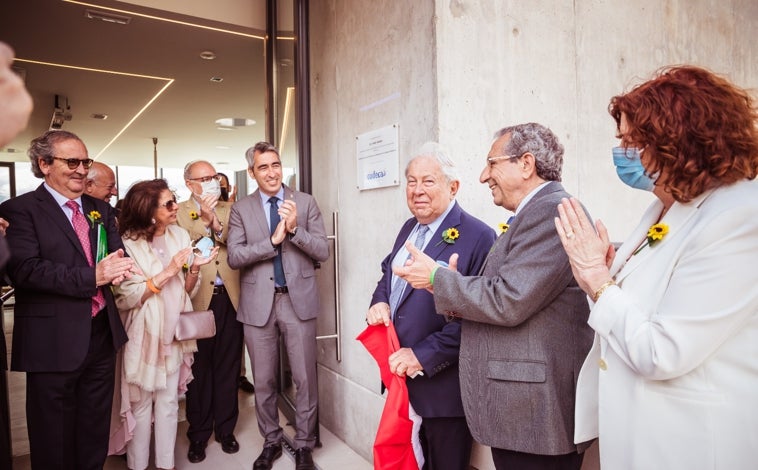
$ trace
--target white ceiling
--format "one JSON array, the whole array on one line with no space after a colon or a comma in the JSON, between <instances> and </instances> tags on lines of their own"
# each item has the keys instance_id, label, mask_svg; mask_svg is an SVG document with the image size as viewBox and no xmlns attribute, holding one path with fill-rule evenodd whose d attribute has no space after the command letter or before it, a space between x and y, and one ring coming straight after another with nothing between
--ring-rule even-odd
<instances>
[{"instance_id":1,"label":"white ceiling","mask_svg":"<svg viewBox=\"0 0 758 470\"><path fill-rule=\"evenodd\" d=\"M0 4L0 39L15 48L17 60L14 65L25 72L27 86L34 100L35 108L27 130L0 152L1 161L28 161L25 153L30 140L48 129L54 109L54 95L65 95L68 99L72 120L64 122L63 128L79 135L88 147L90 156L112 165L153 166L153 137L157 137L158 167L179 168L192 159L207 159L225 173L244 168L244 150L265 136L264 0L216 0L212 1L146 0L126 2L115 0L92 0L87 3L64 0L3 0ZM109 23L84 17L87 9L113 13L131 18L128 25ZM221 118L247 118L257 121L254 126L219 131L214 121ZM211 61L200 59L201 51L213 51L217 58ZM108 114L107 120L92 119L91 114ZM220 83L211 82L212 77L224 78Z\"/></svg>"}]
</instances>

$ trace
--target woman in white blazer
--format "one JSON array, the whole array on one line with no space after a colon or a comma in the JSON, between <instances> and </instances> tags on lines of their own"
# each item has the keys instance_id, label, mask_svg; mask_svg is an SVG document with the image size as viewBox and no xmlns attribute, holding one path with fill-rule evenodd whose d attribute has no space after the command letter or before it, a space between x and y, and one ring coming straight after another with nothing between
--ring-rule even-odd
<instances>
[{"instance_id":1,"label":"woman in white blazer","mask_svg":"<svg viewBox=\"0 0 758 470\"><path fill-rule=\"evenodd\" d=\"M616 122L622 147L613 150L620 178L631 186L651 190L658 198L616 254L600 221L594 228L576 200L562 202L555 225L570 259L577 282L590 297L591 313L588 322L596 332L594 343L580 373L577 392L575 441L580 442L599 436L601 466L605 469L754 469L758 467L758 185L758 121L754 100L744 91L704 69L686 66L664 69L655 78L612 100L609 109Z\"/></svg>"}]
</instances>

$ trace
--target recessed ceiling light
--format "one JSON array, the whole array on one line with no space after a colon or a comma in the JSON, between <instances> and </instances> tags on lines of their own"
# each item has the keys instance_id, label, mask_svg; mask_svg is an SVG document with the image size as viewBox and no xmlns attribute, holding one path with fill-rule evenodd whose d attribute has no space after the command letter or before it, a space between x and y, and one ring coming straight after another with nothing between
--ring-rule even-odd
<instances>
[{"instance_id":1,"label":"recessed ceiling light","mask_svg":"<svg viewBox=\"0 0 758 470\"><path fill-rule=\"evenodd\" d=\"M206 60L213 60L216 58L216 54L214 52L210 51L204 51L200 53L200 58Z\"/></svg>"},{"instance_id":2,"label":"recessed ceiling light","mask_svg":"<svg viewBox=\"0 0 758 470\"><path fill-rule=\"evenodd\" d=\"M222 82L224 79L221 77L211 77L210 80L211 82L218 83Z\"/></svg>"},{"instance_id":3,"label":"recessed ceiling light","mask_svg":"<svg viewBox=\"0 0 758 470\"><path fill-rule=\"evenodd\" d=\"M129 24L131 20L130 17L107 12L98 11L87 9L85 12L85 17L89 19L95 19L110 23L125 25Z\"/></svg>"},{"instance_id":4,"label":"recessed ceiling light","mask_svg":"<svg viewBox=\"0 0 758 470\"><path fill-rule=\"evenodd\" d=\"M248 118L222 118L215 121L216 126L239 127L252 126L256 124L256 121Z\"/></svg>"},{"instance_id":5,"label":"recessed ceiling light","mask_svg":"<svg viewBox=\"0 0 758 470\"><path fill-rule=\"evenodd\" d=\"M108 115L103 113L93 113L92 115L91 113L91 118L98 120L106 120L108 117Z\"/></svg>"},{"instance_id":6,"label":"recessed ceiling light","mask_svg":"<svg viewBox=\"0 0 758 470\"><path fill-rule=\"evenodd\" d=\"M217 146L214 148L221 150L228 150L232 148L228 146L224 146L220 145L221 146Z\"/></svg>"}]
</instances>

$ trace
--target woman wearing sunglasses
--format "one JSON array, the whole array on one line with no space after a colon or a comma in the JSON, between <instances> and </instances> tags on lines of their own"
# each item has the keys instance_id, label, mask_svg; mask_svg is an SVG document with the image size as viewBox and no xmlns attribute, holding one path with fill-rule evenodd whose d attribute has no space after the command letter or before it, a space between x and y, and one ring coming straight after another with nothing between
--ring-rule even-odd
<instances>
[{"instance_id":1,"label":"woman wearing sunglasses","mask_svg":"<svg viewBox=\"0 0 758 470\"><path fill-rule=\"evenodd\" d=\"M207 258L199 255L190 256L192 249L188 232L176 224L178 204L164 179L135 183L125 196L119 219L119 230L128 253L145 275L135 276L115 288L116 299L129 339L119 357L120 384L113 402L121 417L119 431L111 445L111 450L118 450L126 440L127 466L133 470L142 470L148 466L150 448L151 422L155 428L155 467L163 469L174 469L174 450L177 428L178 396L185 391L191 376L193 353L197 349L195 341L176 341L174 334L180 312L193 310L190 297L197 290L200 267L214 260L219 249L215 247Z\"/></svg>"}]
</instances>

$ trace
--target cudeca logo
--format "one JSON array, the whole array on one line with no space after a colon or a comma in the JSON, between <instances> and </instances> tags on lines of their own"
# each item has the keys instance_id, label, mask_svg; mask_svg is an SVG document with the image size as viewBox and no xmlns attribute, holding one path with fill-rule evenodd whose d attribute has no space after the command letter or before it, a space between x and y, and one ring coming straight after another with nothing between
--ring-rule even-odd
<instances>
[{"instance_id":1,"label":"cudeca logo","mask_svg":"<svg viewBox=\"0 0 758 470\"><path fill-rule=\"evenodd\" d=\"M368 180L379 179L383 178L388 173L384 170L377 171L375 170L366 175Z\"/></svg>"}]
</instances>

